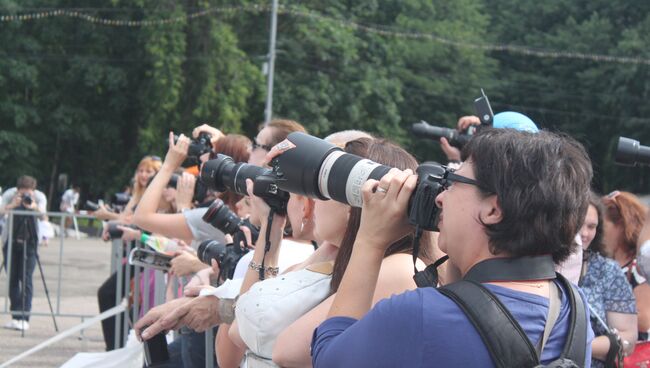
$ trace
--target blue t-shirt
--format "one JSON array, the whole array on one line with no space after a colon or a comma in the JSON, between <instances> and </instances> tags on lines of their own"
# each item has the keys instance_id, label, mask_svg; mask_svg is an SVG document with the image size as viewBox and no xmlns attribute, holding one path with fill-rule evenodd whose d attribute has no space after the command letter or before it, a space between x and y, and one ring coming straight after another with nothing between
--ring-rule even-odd
<instances>
[{"instance_id":1,"label":"blue t-shirt","mask_svg":"<svg viewBox=\"0 0 650 368\"><path fill-rule=\"evenodd\" d=\"M315 368L328 367L494 367L491 358L477 331L457 304L433 288L420 288L381 301L361 320L344 317L336 317L326 320L315 330L312 345L312 359ZM489 284L485 284L511 312L535 346L542 335L548 311L549 302L547 298ZM568 329L570 309L565 291L560 287L563 293L560 313L542 354L542 363L547 363L559 357L564 346ZM592 330L588 325L585 367L590 367Z\"/></svg>"}]
</instances>

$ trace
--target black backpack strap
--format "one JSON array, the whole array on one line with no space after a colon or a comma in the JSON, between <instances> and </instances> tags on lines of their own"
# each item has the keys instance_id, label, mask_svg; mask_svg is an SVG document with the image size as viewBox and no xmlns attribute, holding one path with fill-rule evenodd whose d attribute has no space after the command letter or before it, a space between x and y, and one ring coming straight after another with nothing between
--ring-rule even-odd
<instances>
[{"instance_id":1,"label":"black backpack strap","mask_svg":"<svg viewBox=\"0 0 650 368\"><path fill-rule=\"evenodd\" d=\"M454 301L463 311L476 329L489 352L496 367L532 367L539 364L535 349L522 328L503 304L488 290L482 285L473 281L464 280L441 287L437 290Z\"/></svg>"},{"instance_id":2,"label":"black backpack strap","mask_svg":"<svg viewBox=\"0 0 650 368\"><path fill-rule=\"evenodd\" d=\"M585 359L587 339L587 323L586 306L576 286L571 283L565 278L561 274L557 273L556 277L565 289L569 299L570 308L571 308L569 329L567 333L567 339L561 357L571 360L581 367L585 366Z\"/></svg>"},{"instance_id":3,"label":"black backpack strap","mask_svg":"<svg viewBox=\"0 0 650 368\"><path fill-rule=\"evenodd\" d=\"M438 288L441 293L451 299L460 307L477 330L489 352L496 367L532 367L539 364L535 349L520 325L498 298L482 285L472 281L463 280L458 282ZM586 306L577 288L558 273L557 278L566 292L570 308L570 322L565 345L559 360L570 360L579 367L584 367L587 341L587 325Z\"/></svg>"}]
</instances>

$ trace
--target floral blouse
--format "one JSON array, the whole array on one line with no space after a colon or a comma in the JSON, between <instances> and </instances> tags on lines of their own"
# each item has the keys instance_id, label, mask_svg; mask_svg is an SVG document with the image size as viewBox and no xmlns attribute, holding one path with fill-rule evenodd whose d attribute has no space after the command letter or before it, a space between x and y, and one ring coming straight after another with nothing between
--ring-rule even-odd
<instances>
[{"instance_id":1,"label":"floral blouse","mask_svg":"<svg viewBox=\"0 0 650 368\"><path fill-rule=\"evenodd\" d=\"M584 276L580 279L579 285L583 291L591 308L590 312L591 316L591 325L595 335L598 336L606 334L607 330L593 315L595 313L607 324L606 311L621 313L632 314L636 314L636 303L631 286L628 282L623 271L615 261L604 257L596 252L589 252L587 259L587 270ZM599 367L604 366L602 362L592 359L592 367Z\"/></svg>"}]
</instances>

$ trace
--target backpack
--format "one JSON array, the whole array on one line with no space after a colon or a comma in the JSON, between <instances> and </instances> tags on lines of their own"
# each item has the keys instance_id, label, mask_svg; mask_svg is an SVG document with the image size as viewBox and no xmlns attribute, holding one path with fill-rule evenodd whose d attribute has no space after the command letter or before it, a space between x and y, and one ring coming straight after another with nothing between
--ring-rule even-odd
<instances>
[{"instance_id":1,"label":"backpack","mask_svg":"<svg viewBox=\"0 0 650 368\"><path fill-rule=\"evenodd\" d=\"M541 365L537 352L519 324L508 310L493 293L479 282L466 279L438 288L440 292L456 303L466 315L479 334L497 368L514 367L534 367L563 368L584 367L587 341L587 318L584 302L576 287L559 274L555 274L567 293L571 310L570 315L570 325L567 335L567 341L559 358L546 365Z\"/></svg>"}]
</instances>

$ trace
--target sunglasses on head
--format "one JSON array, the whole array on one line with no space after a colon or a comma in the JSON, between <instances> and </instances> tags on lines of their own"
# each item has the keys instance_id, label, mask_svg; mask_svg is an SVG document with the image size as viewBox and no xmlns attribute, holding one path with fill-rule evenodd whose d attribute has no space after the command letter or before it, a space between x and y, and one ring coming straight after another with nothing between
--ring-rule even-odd
<instances>
[{"instance_id":1,"label":"sunglasses on head","mask_svg":"<svg viewBox=\"0 0 650 368\"><path fill-rule=\"evenodd\" d=\"M252 147L253 150L260 148L266 151L270 151L272 148L272 146L270 145L259 144L256 140L253 140Z\"/></svg>"},{"instance_id":2,"label":"sunglasses on head","mask_svg":"<svg viewBox=\"0 0 650 368\"><path fill-rule=\"evenodd\" d=\"M162 160L159 156L153 155L148 155L143 158L144 159L150 159L154 161L158 161L162 162Z\"/></svg>"}]
</instances>

